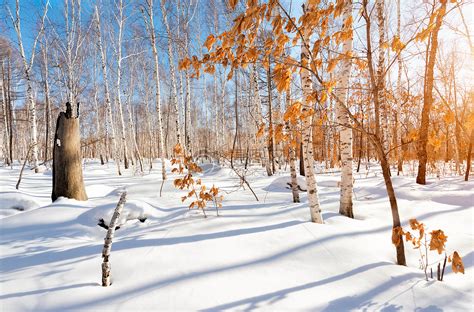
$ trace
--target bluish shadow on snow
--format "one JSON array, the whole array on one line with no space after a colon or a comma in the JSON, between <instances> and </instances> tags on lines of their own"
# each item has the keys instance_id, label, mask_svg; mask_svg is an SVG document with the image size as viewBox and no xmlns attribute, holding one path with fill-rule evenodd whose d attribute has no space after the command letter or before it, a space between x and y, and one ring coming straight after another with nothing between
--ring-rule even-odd
<instances>
[{"instance_id":1,"label":"bluish shadow on snow","mask_svg":"<svg viewBox=\"0 0 474 312\"><path fill-rule=\"evenodd\" d=\"M431 305L424 308L417 307L415 310L415 312L443 312L443 310L437 306L433 305Z\"/></svg>"},{"instance_id":2,"label":"bluish shadow on snow","mask_svg":"<svg viewBox=\"0 0 474 312\"><path fill-rule=\"evenodd\" d=\"M369 231L359 231L351 233L343 233L336 235L327 236L317 240L295 246L291 248L285 249L267 256L235 264L229 265L198 271L154 281L140 286L133 289L128 289L124 291L120 291L112 295L105 294L99 298L92 299L88 301L68 306L62 306L60 310L66 310L85 309L100 304L111 302L118 299L124 300L148 293L157 289L174 285L196 278L240 269L256 265L267 264L289 256L295 253L321 243L350 235L354 236L387 230L386 226ZM155 240L141 241L134 241L121 246L121 242L114 244L115 250L147 246L156 246L160 239ZM362 270L375 267L393 264L386 262L381 262L374 264L370 264L354 270L338 275L339 278L344 278ZM337 277L333 277L323 280L326 283L337 281ZM320 281L315 281L313 286L307 285L304 287L313 287L325 284ZM421 280L423 275L421 273L411 273L412 277L417 277ZM202 235L201 239L207 239L206 235ZM184 240L193 241L191 237ZM169 240L175 240L180 238L169 238ZM145 245L136 246L141 243ZM277 228L282 228L280 224ZM216 234L220 236L225 234Z\"/></svg>"},{"instance_id":3,"label":"bluish shadow on snow","mask_svg":"<svg viewBox=\"0 0 474 312\"><path fill-rule=\"evenodd\" d=\"M399 276L393 277L388 281L378 285L368 291L355 296L348 296L339 298L330 302L321 312L334 312L354 310L357 311L365 311L369 310L389 312L405 311L404 306L399 306L389 303L393 298L384 303L380 307L380 303L375 303L373 300L376 296L385 292L390 288L399 286L411 279L420 277L420 274L414 273L409 273ZM421 278L418 282L412 283L410 287L406 288L398 294L400 295L405 292L410 290L421 281Z\"/></svg>"},{"instance_id":4,"label":"bluish shadow on snow","mask_svg":"<svg viewBox=\"0 0 474 312\"><path fill-rule=\"evenodd\" d=\"M128 238L118 239L113 245L114 251L125 250L149 246L161 246L183 244L207 240L251 234L273 230L278 230L284 228L294 226L303 223L302 221L289 221L287 222L279 223L266 226L248 228L203 234L198 234L189 236L154 239L146 239ZM6 257L0 259L0 272L8 272L23 269L37 265L49 264L60 261L64 261L79 258L82 260L88 259L100 255L103 243L94 245L89 244L87 245L64 250L49 249L39 253L23 255L21 256L17 255Z\"/></svg>"},{"instance_id":5,"label":"bluish shadow on snow","mask_svg":"<svg viewBox=\"0 0 474 312\"><path fill-rule=\"evenodd\" d=\"M75 288L100 286L100 284L96 283L83 283L79 284L69 285L64 286L51 288L41 289L31 291L23 292L12 293L1 295L0 296L0 300L11 298L27 296L36 295L45 293L58 291Z\"/></svg>"},{"instance_id":6,"label":"bluish shadow on snow","mask_svg":"<svg viewBox=\"0 0 474 312\"><path fill-rule=\"evenodd\" d=\"M366 271L375 268L394 264L386 262L378 262L371 264L365 265L344 273L317 281L272 292L262 295L251 297L236 301L200 310L208 312L212 311L236 310L252 311L263 307L258 304L268 302L270 305L285 298L290 294L296 292L332 283L352 276ZM408 279L417 276L417 274L406 274ZM345 309L340 311L347 311L347 305ZM340 310L327 310L330 311L338 311Z\"/></svg>"}]
</instances>

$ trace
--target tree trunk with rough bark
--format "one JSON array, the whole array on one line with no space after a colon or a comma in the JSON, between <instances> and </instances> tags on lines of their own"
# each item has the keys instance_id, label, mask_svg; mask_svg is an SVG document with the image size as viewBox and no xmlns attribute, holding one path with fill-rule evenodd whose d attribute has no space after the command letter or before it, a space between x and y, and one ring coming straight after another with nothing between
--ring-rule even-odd
<instances>
[{"instance_id":1,"label":"tree trunk with rough bark","mask_svg":"<svg viewBox=\"0 0 474 312\"><path fill-rule=\"evenodd\" d=\"M83 180L82 169L81 144L80 139L79 115L78 111L76 117L73 116L70 103L66 103L66 112L60 112L57 121L54 141L52 175L52 193L51 197L53 201L60 197L64 197L83 201L88 199L86 194ZM79 105L77 105L77 110L79 109Z\"/></svg>"},{"instance_id":2,"label":"tree trunk with rough bark","mask_svg":"<svg viewBox=\"0 0 474 312\"><path fill-rule=\"evenodd\" d=\"M373 97L375 116L375 134L366 133L367 137L367 141L371 142L380 161L384 180L389 199L392 216L393 229L395 229L401 225L399 214L397 201L395 192L392 184L390 172L390 165L386 156L386 152L383 142L383 138L381 134L380 110L379 109L379 86L378 75L375 74L371 43L371 19L368 10L368 0L362 0L362 15L365 20L367 55L369 74L369 79L370 91ZM406 265L403 239L400 239L400 243L396 247L397 264L402 265Z\"/></svg>"},{"instance_id":3,"label":"tree trunk with rough bark","mask_svg":"<svg viewBox=\"0 0 474 312\"><path fill-rule=\"evenodd\" d=\"M382 46L386 43L385 34L385 0L377 0L376 3L377 18L377 22L379 37L379 43L378 66L377 65L378 98L380 113L380 117L381 126L380 133L385 152L389 150L389 143L388 116L388 107L386 99L385 80L386 73L385 72L385 50Z\"/></svg>"},{"instance_id":4,"label":"tree trunk with rough bark","mask_svg":"<svg viewBox=\"0 0 474 312\"><path fill-rule=\"evenodd\" d=\"M471 159L473 150L474 140L474 129L472 129L471 132L470 136L470 140L467 155L467 164L465 176L465 181L468 181L471 167Z\"/></svg>"},{"instance_id":5,"label":"tree trunk with rough bark","mask_svg":"<svg viewBox=\"0 0 474 312\"><path fill-rule=\"evenodd\" d=\"M272 174L274 174L276 170L275 166L274 151L274 144L273 121L273 117L272 96L271 77L270 60L269 63L267 73L267 79L268 101L268 113L269 117L268 138L268 154L269 156L268 161L271 166L271 170Z\"/></svg>"},{"instance_id":6,"label":"tree trunk with rough bark","mask_svg":"<svg viewBox=\"0 0 474 312\"><path fill-rule=\"evenodd\" d=\"M436 57L438 46L438 34L441 27L444 15L445 15L447 2L446 1L441 3L440 11L436 18L435 26L430 36L428 51L427 55L426 70L424 86L423 109L422 107L421 125L419 131L419 137L417 147L417 154L419 163L418 166L418 172L416 180L416 183L424 185L426 182L426 168L428 156L427 153L427 149L429 129L430 119L430 113L433 102L434 72L434 68L436 61Z\"/></svg>"},{"instance_id":7,"label":"tree trunk with rough bark","mask_svg":"<svg viewBox=\"0 0 474 312\"><path fill-rule=\"evenodd\" d=\"M397 104L397 108L395 118L395 140L397 155L397 175L403 172L403 154L402 149L401 120L402 86L401 82L402 70L402 65L401 50L397 57L398 68L397 79L397 93L398 97ZM398 38L401 38L401 16L400 11L401 7L400 0L397 0L397 34Z\"/></svg>"}]
</instances>

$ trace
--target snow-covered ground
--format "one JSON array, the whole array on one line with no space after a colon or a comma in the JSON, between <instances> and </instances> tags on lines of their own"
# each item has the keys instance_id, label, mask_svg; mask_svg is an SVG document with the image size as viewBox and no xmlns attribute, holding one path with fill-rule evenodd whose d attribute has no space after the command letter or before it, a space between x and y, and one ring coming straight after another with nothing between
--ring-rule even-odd
<instances>
[{"instance_id":1,"label":"snow-covered ground","mask_svg":"<svg viewBox=\"0 0 474 312\"><path fill-rule=\"evenodd\" d=\"M464 182L462 177L432 178L426 186L416 185L413 177L393 177L404 227L410 218L416 218L425 223L429 230L442 228L448 237L448 251L457 250L463 258L467 274L453 274L449 265L443 282L425 281L424 274L419 268L419 252L406 244L408 267L395 265L395 250L391 242L391 214L381 175L374 167L367 173L356 174L354 210L356 219L349 219L338 215L338 173L317 175L325 225L310 223L305 193L301 193L302 203L294 204L287 186L289 174L282 172L268 178L260 168L254 168L248 179L260 199L256 201L249 190L238 189L238 180L230 169L204 165L203 183L220 186L225 196L220 216L216 217L211 206L206 219L198 211L188 211L186 203L180 203L183 192L174 189L170 174L160 198L161 175L158 168L143 176L135 176L128 172L119 178L112 163L101 167L99 163L88 161L83 169L89 201L83 202L61 198L51 205L51 171L35 174L26 169L19 191L14 190L20 167L0 169L0 311L63 311L78 310L147 311L294 310L335 311L472 311L474 304L474 249L473 230L474 182ZM96 225L101 218L108 222L122 189L127 189L128 199L112 248L112 287L101 287L101 251L106 230ZM430 253L430 262L440 259L434 253Z\"/></svg>"}]
</instances>

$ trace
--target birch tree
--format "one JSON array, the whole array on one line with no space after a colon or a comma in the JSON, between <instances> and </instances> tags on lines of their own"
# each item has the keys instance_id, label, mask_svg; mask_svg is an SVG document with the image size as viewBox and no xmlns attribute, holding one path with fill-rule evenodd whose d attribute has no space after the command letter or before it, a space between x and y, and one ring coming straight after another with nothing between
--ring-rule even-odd
<instances>
[{"instance_id":1,"label":"birch tree","mask_svg":"<svg viewBox=\"0 0 474 312\"><path fill-rule=\"evenodd\" d=\"M26 83L27 102L29 113L30 135L30 146L32 146L32 150L31 155L35 173L39 173L38 162L37 119L36 106L33 88L33 73L32 73L36 52L36 47L39 40L44 31L45 21L47 14L49 5L49 1L47 1L40 21L39 28L32 45L31 56L28 58L25 52L22 36L20 13L20 7L19 0L16 0L15 5L15 17L8 6L7 8L17 36L20 54L23 67L23 73Z\"/></svg>"},{"instance_id":2,"label":"birch tree","mask_svg":"<svg viewBox=\"0 0 474 312\"><path fill-rule=\"evenodd\" d=\"M49 80L48 49L48 43L46 37L41 50L42 58L42 71L44 92L45 108L45 131L46 129L45 138L45 146L44 161L46 162L49 158L49 153L48 153L51 140L50 138L51 120L51 101Z\"/></svg>"},{"instance_id":3,"label":"birch tree","mask_svg":"<svg viewBox=\"0 0 474 312\"><path fill-rule=\"evenodd\" d=\"M163 123L161 109L161 100L159 69L159 62L156 38L154 21L154 17L153 0L146 0L146 5L143 10L144 14L144 21L148 32L150 36L150 43L152 48L154 65L155 96L156 111L157 115L158 136L159 140L160 154L162 166L162 181L166 180L165 156L165 152L163 130Z\"/></svg>"},{"instance_id":4,"label":"birch tree","mask_svg":"<svg viewBox=\"0 0 474 312\"><path fill-rule=\"evenodd\" d=\"M100 17L98 12L98 8L99 7L95 6L95 18L97 37L97 43L101 58L101 63L103 78L104 92L108 123L107 122L106 129L109 127L110 133L110 139L112 143L112 151L113 155L117 168L117 173L121 176L120 161L116 139L116 135L112 111L111 95L110 94L108 80L107 55L104 47L102 43L102 38L100 21Z\"/></svg>"},{"instance_id":5,"label":"birch tree","mask_svg":"<svg viewBox=\"0 0 474 312\"><path fill-rule=\"evenodd\" d=\"M122 95L121 78L122 80L122 62L124 58L122 56L122 49L123 33L125 21L124 14L123 15L124 7L123 2L124 1L120 0L117 5L118 14L117 14L116 18L118 29L117 41L115 50L116 56L117 65L117 69L115 85L116 97L115 95L116 103L116 108L118 109L120 126L121 128L121 142L123 150L124 156L124 168L127 169L129 168L128 155L129 154L127 142L127 133L125 124L125 120L123 112Z\"/></svg>"},{"instance_id":6,"label":"birch tree","mask_svg":"<svg viewBox=\"0 0 474 312\"><path fill-rule=\"evenodd\" d=\"M337 124L339 125L340 139L341 173L341 192L339 213L351 218L354 217L352 208L353 204L352 200L353 186L353 172L352 166L353 162L352 147L352 130L349 116L345 107L349 107L348 102L348 84L351 72L351 61L348 57L344 57L342 61L340 73L338 81L339 81L335 94L342 101L336 101L336 112ZM352 0L345 0L342 16L344 21L343 30L347 31L347 27L352 27ZM352 50L352 36L347 36L343 43L342 55L347 56Z\"/></svg>"},{"instance_id":7,"label":"birch tree","mask_svg":"<svg viewBox=\"0 0 474 312\"><path fill-rule=\"evenodd\" d=\"M168 20L168 15L167 10L165 4L166 0L160 0L160 4L162 15L163 23L165 27L167 35L167 51L169 63L171 84L171 104L174 110L175 116L176 138L176 143L181 145L181 137L180 135L181 131L179 115L178 96L177 83L175 63L173 49L173 37Z\"/></svg>"},{"instance_id":8,"label":"birch tree","mask_svg":"<svg viewBox=\"0 0 474 312\"><path fill-rule=\"evenodd\" d=\"M323 223L319 199L316 178L315 180L312 132L313 108L313 103L308 99L312 99L313 88L311 74L306 68L309 68L310 56L309 45L310 35L311 35L307 27L302 34L302 40L304 41L301 48L301 55L300 62L302 67L300 72L301 82L303 92L304 102L302 108L302 114L304 115L302 127L303 131L302 135L303 151L305 174L307 189L308 202L310 210L311 221L317 223ZM308 1L307 6L308 10L314 9Z\"/></svg>"}]
</instances>

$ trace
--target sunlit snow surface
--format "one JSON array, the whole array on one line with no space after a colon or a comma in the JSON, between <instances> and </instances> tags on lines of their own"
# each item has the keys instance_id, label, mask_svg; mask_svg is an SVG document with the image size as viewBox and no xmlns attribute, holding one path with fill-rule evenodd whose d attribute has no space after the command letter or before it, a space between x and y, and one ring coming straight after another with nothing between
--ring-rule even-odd
<instances>
[{"instance_id":1,"label":"sunlit snow surface","mask_svg":"<svg viewBox=\"0 0 474 312\"><path fill-rule=\"evenodd\" d=\"M450 266L446 269L445 282L425 281L423 272L419 268L419 252L406 244L408 267L394 265L395 251L391 241L391 215L382 177L376 166L355 175L354 212L357 219L349 219L338 215L339 172L320 172L317 177L325 225L310 224L306 194L301 192L302 203L293 204L287 184L289 172L281 172L269 178L261 167L252 167L248 179L261 201L256 202L250 190L239 189L239 180L231 170L208 164L204 166L203 182L209 186L214 184L222 189L225 198L220 216L216 218L213 206L209 207L207 220L200 212L187 210L188 203L181 203L182 191L174 190L171 173L160 198L161 175L159 163L155 163L151 174L133 175L133 170L124 171L124 176L117 177L113 163L104 166L89 160L83 167L89 201L83 202L62 198L51 205L51 171L35 174L26 167L19 192L14 189L21 166L0 169L0 311L60 311L83 310L130 311L185 311L258 310L275 311L298 310L327 311L472 311L474 282L473 264L474 252L473 228L474 182L464 182L462 177L431 178L426 186L416 185L412 175L393 177L402 219L405 228L409 219L415 217L426 224L428 231L442 228L448 237L448 251L458 250L464 260L466 275L453 274ZM106 288L101 287L101 252L106 229L97 226L99 218L109 222L120 193L125 188L129 194L113 244L111 260L113 286ZM443 257L430 252L430 263Z\"/></svg>"}]
</instances>

